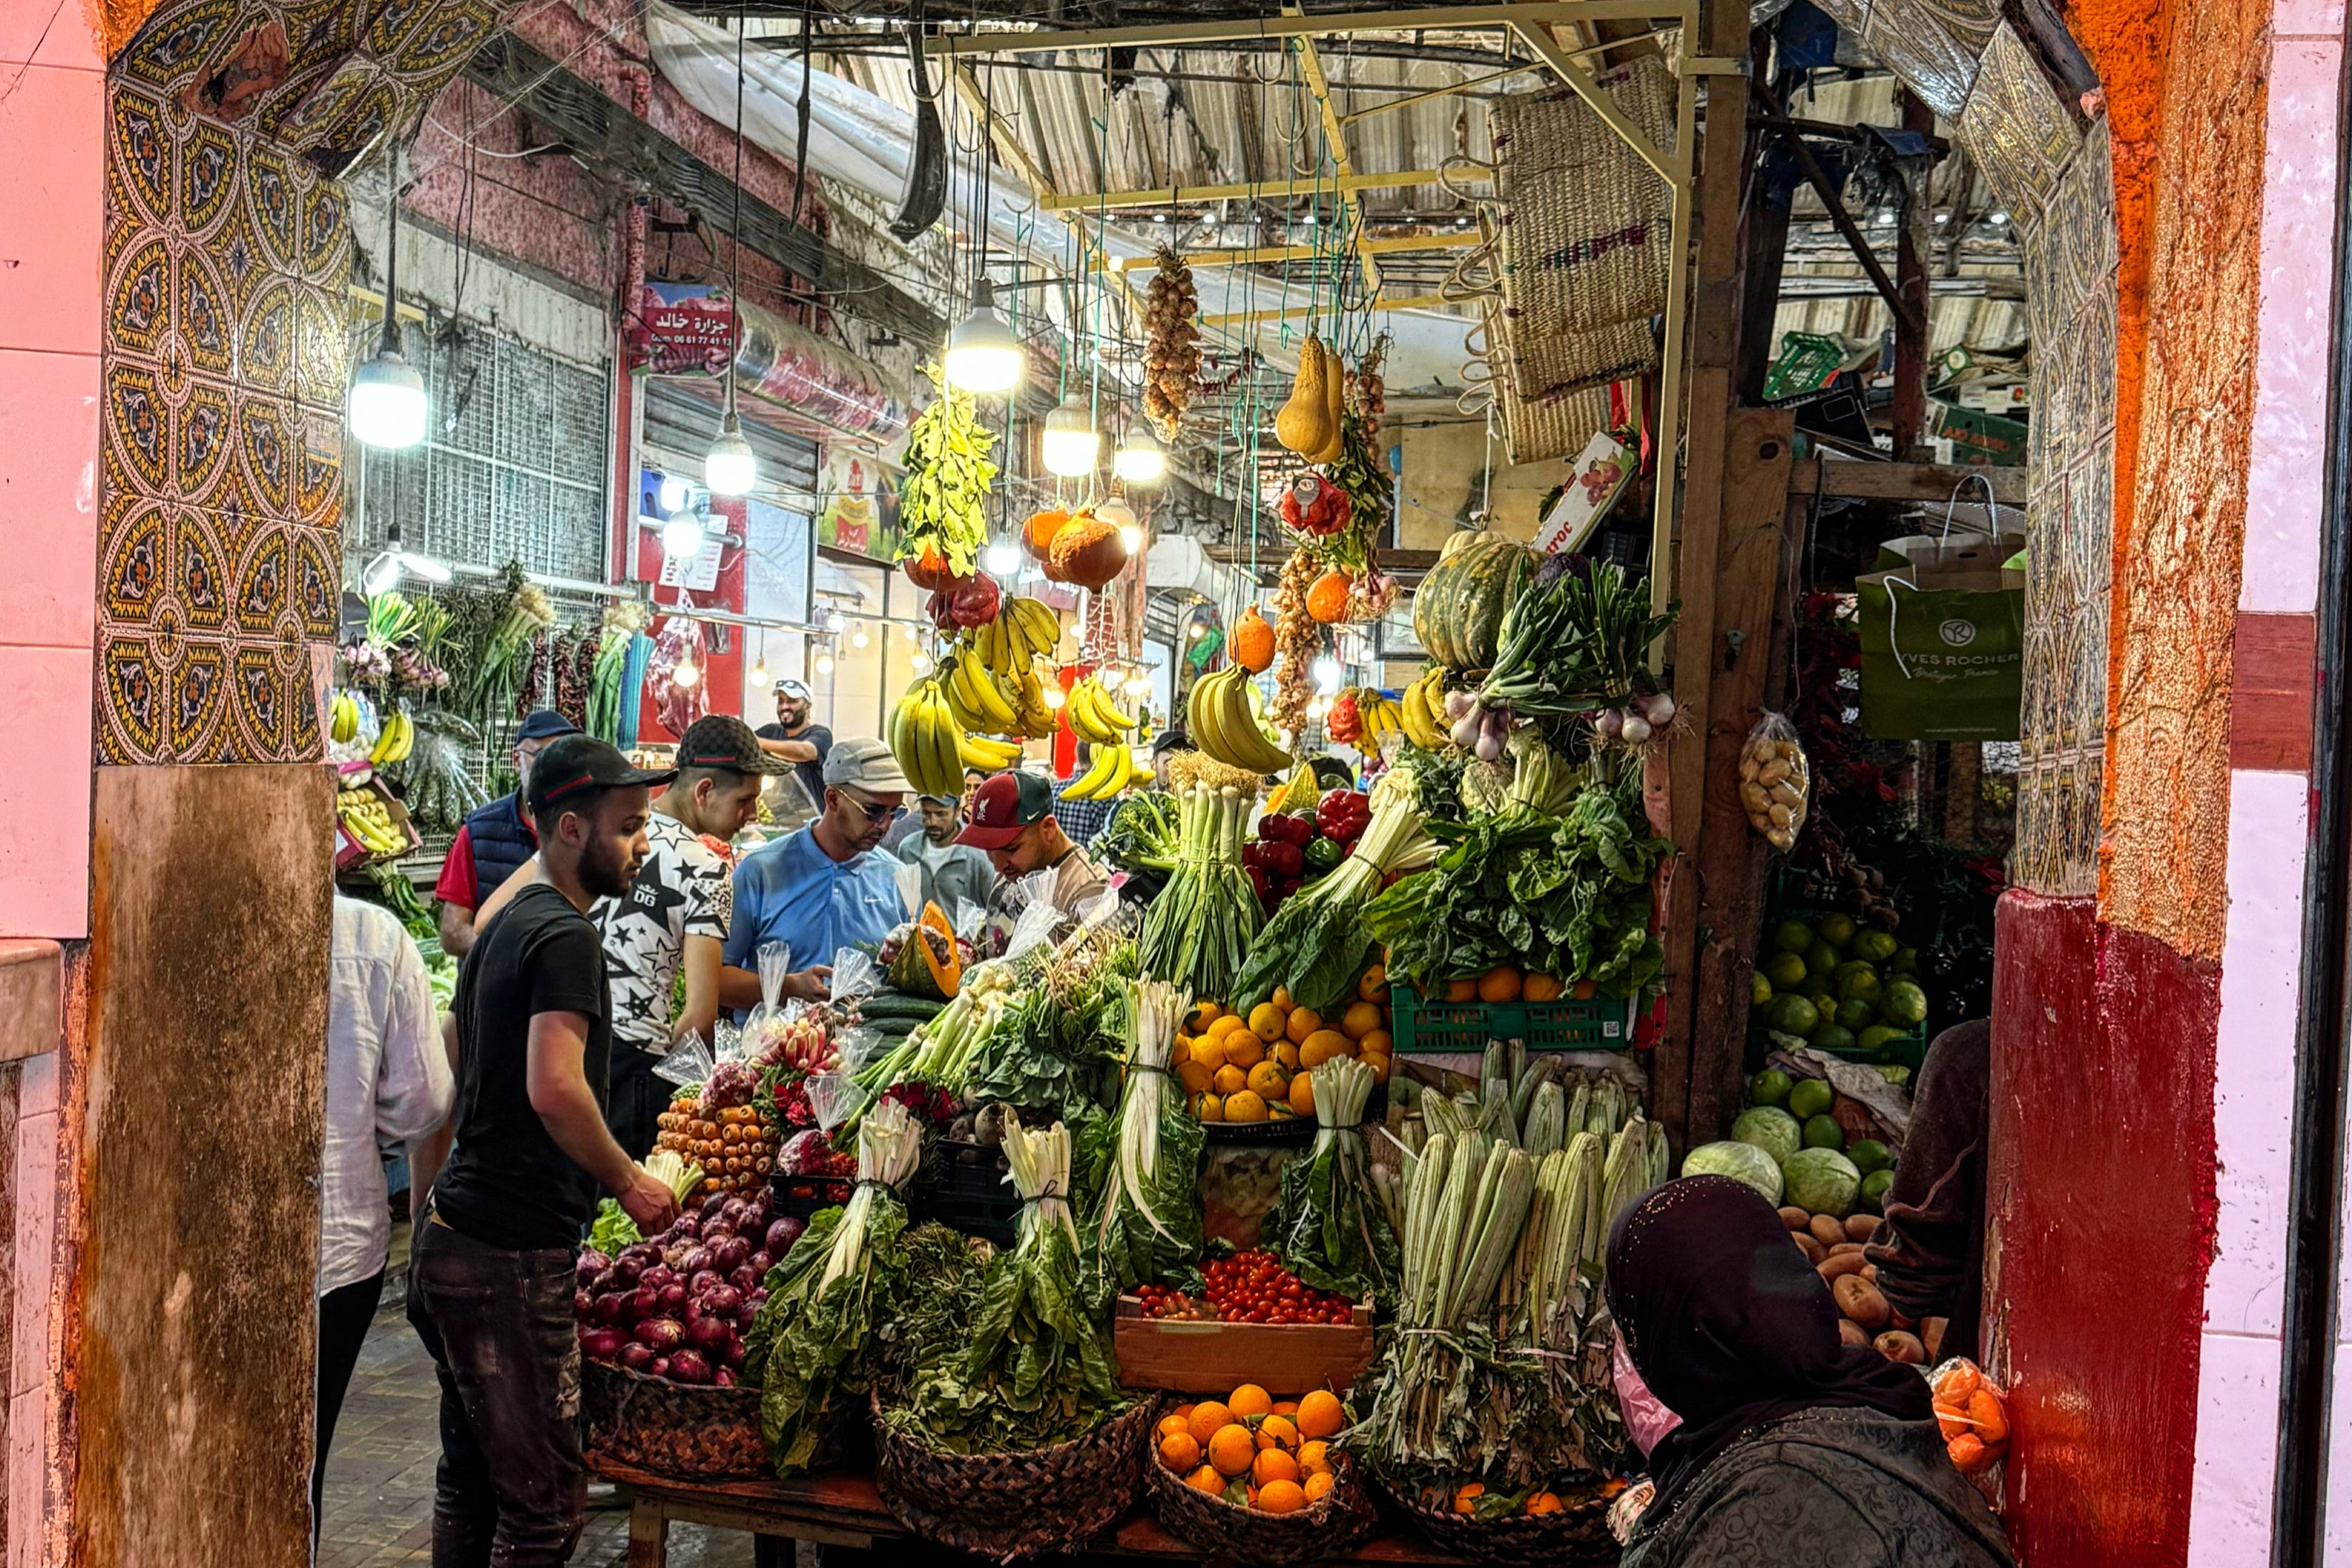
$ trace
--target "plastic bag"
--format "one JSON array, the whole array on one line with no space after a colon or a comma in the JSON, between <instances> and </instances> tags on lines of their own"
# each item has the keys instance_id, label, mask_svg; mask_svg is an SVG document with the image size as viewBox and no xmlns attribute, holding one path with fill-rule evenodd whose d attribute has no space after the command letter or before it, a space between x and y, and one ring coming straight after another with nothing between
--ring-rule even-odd
<instances>
[{"instance_id":1,"label":"plastic bag","mask_svg":"<svg viewBox=\"0 0 2352 1568\"><path fill-rule=\"evenodd\" d=\"M782 942L769 942L759 945L755 961L762 1000L747 1013L741 1031L746 1055L764 1056L777 1041L782 1020L782 987L791 972L791 947Z\"/></svg>"},{"instance_id":2,"label":"plastic bag","mask_svg":"<svg viewBox=\"0 0 2352 1568\"><path fill-rule=\"evenodd\" d=\"M2011 1430L2005 1392L1972 1361L1963 1356L1944 1360L1929 1375L1935 1413L1953 1464L1963 1475L1974 1477L1988 1471L2004 1457Z\"/></svg>"},{"instance_id":3,"label":"plastic bag","mask_svg":"<svg viewBox=\"0 0 2352 1568\"><path fill-rule=\"evenodd\" d=\"M1034 872L1013 883L1006 898L1007 904L1019 911L1004 946L1003 956L1008 960L1016 959L1050 941L1064 917L1050 897L1058 874L1051 869Z\"/></svg>"},{"instance_id":4,"label":"plastic bag","mask_svg":"<svg viewBox=\"0 0 2352 1568\"><path fill-rule=\"evenodd\" d=\"M1807 819L1811 769L1793 727L1780 714L1766 712L1751 730L1740 753L1740 796L1744 811L1756 830L1784 853L1791 849Z\"/></svg>"},{"instance_id":5,"label":"plastic bag","mask_svg":"<svg viewBox=\"0 0 2352 1568\"><path fill-rule=\"evenodd\" d=\"M654 1071L659 1077L681 1087L698 1087L708 1081L716 1067L716 1060L698 1031L689 1031L655 1065Z\"/></svg>"},{"instance_id":6,"label":"plastic bag","mask_svg":"<svg viewBox=\"0 0 2352 1568\"><path fill-rule=\"evenodd\" d=\"M872 955L853 948L842 948L835 951L831 967L829 998L834 1005L845 1007L856 999L870 995L884 988L887 982L886 973Z\"/></svg>"},{"instance_id":7,"label":"plastic bag","mask_svg":"<svg viewBox=\"0 0 2352 1568\"><path fill-rule=\"evenodd\" d=\"M865 1103L864 1093L845 1072L835 1071L811 1077L805 1083L810 1103L821 1129L828 1135Z\"/></svg>"}]
</instances>

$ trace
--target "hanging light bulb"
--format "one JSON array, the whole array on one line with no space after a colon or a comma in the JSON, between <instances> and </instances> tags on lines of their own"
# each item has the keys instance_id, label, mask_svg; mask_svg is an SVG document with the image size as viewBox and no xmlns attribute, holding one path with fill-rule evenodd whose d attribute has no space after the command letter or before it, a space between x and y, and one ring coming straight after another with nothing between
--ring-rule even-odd
<instances>
[{"instance_id":1,"label":"hanging light bulb","mask_svg":"<svg viewBox=\"0 0 2352 1568\"><path fill-rule=\"evenodd\" d=\"M1147 695L1150 689L1150 683L1148 678L1139 673L1129 679L1125 685L1125 689L1129 695L1139 697Z\"/></svg>"},{"instance_id":2,"label":"hanging light bulb","mask_svg":"<svg viewBox=\"0 0 2352 1568\"><path fill-rule=\"evenodd\" d=\"M1041 442L1041 458L1048 472L1066 479L1092 476L1100 461L1101 434L1094 426L1091 412L1084 398L1073 393L1046 416Z\"/></svg>"},{"instance_id":3,"label":"hanging light bulb","mask_svg":"<svg viewBox=\"0 0 2352 1568\"><path fill-rule=\"evenodd\" d=\"M1328 693L1337 691L1341 675L1341 667L1337 659L1327 655L1317 658L1310 666L1310 673L1320 689Z\"/></svg>"},{"instance_id":4,"label":"hanging light bulb","mask_svg":"<svg viewBox=\"0 0 2352 1568\"><path fill-rule=\"evenodd\" d=\"M1205 636L1207 628L1204 623L1194 621L1190 627L1188 635L1191 640L1197 641Z\"/></svg>"},{"instance_id":5,"label":"hanging light bulb","mask_svg":"<svg viewBox=\"0 0 2352 1568\"><path fill-rule=\"evenodd\" d=\"M1056 710L1065 705L1066 695L1058 684L1047 684L1043 687L1042 697L1046 707Z\"/></svg>"},{"instance_id":6,"label":"hanging light bulb","mask_svg":"<svg viewBox=\"0 0 2352 1568\"><path fill-rule=\"evenodd\" d=\"M870 637L862 626L853 632L850 640L854 648L862 649L869 646Z\"/></svg>"},{"instance_id":7,"label":"hanging light bulb","mask_svg":"<svg viewBox=\"0 0 2352 1568\"><path fill-rule=\"evenodd\" d=\"M670 517L662 527L659 536L666 557L685 561L695 561L701 555L706 544L707 531L702 517L691 510L680 510Z\"/></svg>"},{"instance_id":8,"label":"hanging light bulb","mask_svg":"<svg viewBox=\"0 0 2352 1568\"><path fill-rule=\"evenodd\" d=\"M929 656L919 650L910 656L909 667L913 674L919 677L926 675L930 671L932 662Z\"/></svg>"},{"instance_id":9,"label":"hanging light bulb","mask_svg":"<svg viewBox=\"0 0 2352 1568\"><path fill-rule=\"evenodd\" d=\"M398 583L401 574L401 562L397 552L386 551L373 559L365 569L362 577L362 591L369 596L373 597L389 591Z\"/></svg>"},{"instance_id":10,"label":"hanging light bulb","mask_svg":"<svg viewBox=\"0 0 2352 1568\"><path fill-rule=\"evenodd\" d=\"M1019 569L1022 559L1018 548L1008 539L1000 538L986 547L984 563L989 573L1000 578L1009 575Z\"/></svg>"},{"instance_id":11,"label":"hanging light bulb","mask_svg":"<svg viewBox=\"0 0 2352 1568\"><path fill-rule=\"evenodd\" d=\"M1139 425L1122 439L1114 456L1113 465L1115 475L1124 482L1143 486L1155 486L1164 479L1167 469L1167 453L1147 425Z\"/></svg>"},{"instance_id":12,"label":"hanging light bulb","mask_svg":"<svg viewBox=\"0 0 2352 1568\"><path fill-rule=\"evenodd\" d=\"M689 689L695 686L700 679L700 672L690 652L683 655L672 671L672 683L677 687Z\"/></svg>"},{"instance_id":13,"label":"hanging light bulb","mask_svg":"<svg viewBox=\"0 0 2352 1568\"><path fill-rule=\"evenodd\" d=\"M1130 559L1143 552L1145 542L1144 531L1139 523L1128 523L1119 527L1119 535L1123 545Z\"/></svg>"},{"instance_id":14,"label":"hanging light bulb","mask_svg":"<svg viewBox=\"0 0 2352 1568\"><path fill-rule=\"evenodd\" d=\"M362 570L362 589L371 596L391 590L405 574L438 585L452 581L453 568L438 559L405 549L401 525L396 518L389 528L383 550Z\"/></svg>"},{"instance_id":15,"label":"hanging light bulb","mask_svg":"<svg viewBox=\"0 0 2352 1568\"><path fill-rule=\"evenodd\" d=\"M714 496L734 497L747 495L756 482L758 468L756 457L741 432L740 417L733 406L733 386L730 381L729 405L719 434L705 458L705 484Z\"/></svg>"},{"instance_id":16,"label":"hanging light bulb","mask_svg":"<svg viewBox=\"0 0 2352 1568\"><path fill-rule=\"evenodd\" d=\"M819 676L830 676L835 668L835 661L829 654L820 654L814 661L814 669Z\"/></svg>"},{"instance_id":17,"label":"hanging light bulb","mask_svg":"<svg viewBox=\"0 0 2352 1568\"><path fill-rule=\"evenodd\" d=\"M1027 371L1027 355L1017 336L994 307L993 284L983 272L975 284L972 312L949 334L942 360L942 374L949 384L977 395L1002 395L1018 385Z\"/></svg>"},{"instance_id":18,"label":"hanging light bulb","mask_svg":"<svg viewBox=\"0 0 2352 1568\"><path fill-rule=\"evenodd\" d=\"M749 680L754 688L764 688L770 684L770 673L764 659L763 650L755 659L749 675Z\"/></svg>"},{"instance_id":19,"label":"hanging light bulb","mask_svg":"<svg viewBox=\"0 0 2352 1568\"><path fill-rule=\"evenodd\" d=\"M660 482L657 493L657 506L663 517L671 516L686 509L692 500L691 485L680 476L665 474Z\"/></svg>"},{"instance_id":20,"label":"hanging light bulb","mask_svg":"<svg viewBox=\"0 0 2352 1568\"><path fill-rule=\"evenodd\" d=\"M1144 534L1135 510L1122 500L1114 498L1098 504L1095 510L1097 519L1117 529L1126 553L1131 558L1140 553L1144 544Z\"/></svg>"},{"instance_id":21,"label":"hanging light bulb","mask_svg":"<svg viewBox=\"0 0 2352 1568\"><path fill-rule=\"evenodd\" d=\"M395 174L389 201L383 320L375 355L356 370L347 395L347 419L353 436L368 446L389 449L405 448L418 444L425 437L429 403L422 378L399 352L396 319L397 228L400 186Z\"/></svg>"}]
</instances>

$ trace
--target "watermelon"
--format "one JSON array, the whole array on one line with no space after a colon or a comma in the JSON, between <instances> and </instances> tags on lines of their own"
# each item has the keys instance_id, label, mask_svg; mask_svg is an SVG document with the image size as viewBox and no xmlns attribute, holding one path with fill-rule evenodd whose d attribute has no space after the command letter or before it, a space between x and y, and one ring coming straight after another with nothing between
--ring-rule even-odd
<instances>
[{"instance_id":1,"label":"watermelon","mask_svg":"<svg viewBox=\"0 0 2352 1568\"><path fill-rule=\"evenodd\" d=\"M1434 661L1453 670L1483 670L1492 667L1504 615L1531 577L1537 560L1534 551L1494 534L1465 530L1450 535L1437 563L1416 591L1412 604L1415 637Z\"/></svg>"}]
</instances>

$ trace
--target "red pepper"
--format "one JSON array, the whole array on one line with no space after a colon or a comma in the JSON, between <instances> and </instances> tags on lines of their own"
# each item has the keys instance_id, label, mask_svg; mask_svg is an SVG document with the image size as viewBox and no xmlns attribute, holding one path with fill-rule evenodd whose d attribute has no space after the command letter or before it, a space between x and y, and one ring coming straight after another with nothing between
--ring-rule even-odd
<instances>
[{"instance_id":1,"label":"red pepper","mask_svg":"<svg viewBox=\"0 0 2352 1568\"><path fill-rule=\"evenodd\" d=\"M1286 879L1297 878L1301 872L1304 863L1303 850L1297 846L1285 841L1265 846L1262 863L1269 872Z\"/></svg>"},{"instance_id":2,"label":"red pepper","mask_svg":"<svg viewBox=\"0 0 2352 1568\"><path fill-rule=\"evenodd\" d=\"M1330 792L1323 796L1317 811L1317 821L1323 836L1345 846L1350 846L1362 834L1369 823L1369 805L1367 796L1354 792Z\"/></svg>"}]
</instances>

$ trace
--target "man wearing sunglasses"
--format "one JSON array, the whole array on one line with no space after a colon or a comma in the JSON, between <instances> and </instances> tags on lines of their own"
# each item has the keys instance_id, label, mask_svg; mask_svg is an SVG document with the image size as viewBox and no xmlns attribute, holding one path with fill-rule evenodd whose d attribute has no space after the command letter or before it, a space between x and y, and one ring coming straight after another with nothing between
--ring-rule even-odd
<instances>
[{"instance_id":1,"label":"man wearing sunglasses","mask_svg":"<svg viewBox=\"0 0 2352 1568\"><path fill-rule=\"evenodd\" d=\"M760 948L772 942L788 944L793 969L784 994L816 999L827 994L833 956L841 947L875 947L906 917L896 881L898 862L878 849L885 834L903 812L911 785L885 742L868 738L836 742L823 765L824 795L820 816L807 826L744 857L735 869L733 913L722 961L731 967L756 971Z\"/></svg>"}]
</instances>

